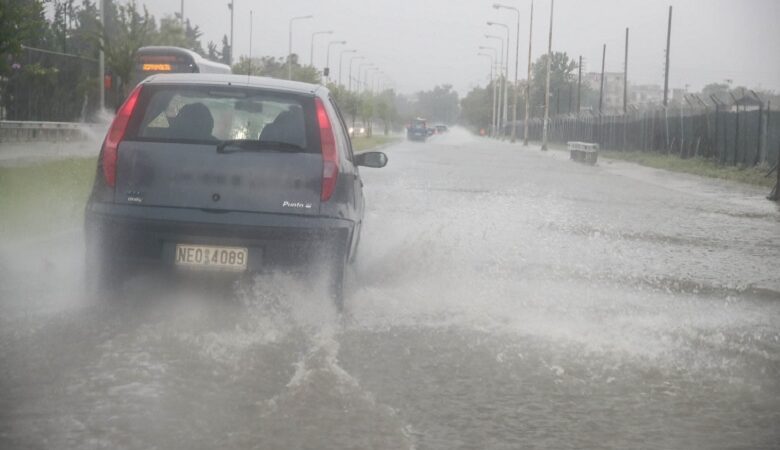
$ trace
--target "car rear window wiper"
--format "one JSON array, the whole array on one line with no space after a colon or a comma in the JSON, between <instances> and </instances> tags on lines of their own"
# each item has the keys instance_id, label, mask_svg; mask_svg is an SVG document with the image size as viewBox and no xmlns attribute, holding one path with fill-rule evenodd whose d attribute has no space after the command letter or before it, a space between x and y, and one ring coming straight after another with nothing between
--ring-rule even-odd
<instances>
[{"instance_id":1,"label":"car rear window wiper","mask_svg":"<svg viewBox=\"0 0 780 450\"><path fill-rule=\"evenodd\" d=\"M217 153L228 153L246 151L265 151L270 150L300 152L306 152L305 148L298 145L282 141L275 141L244 139L236 139L234 140L226 140L217 145Z\"/></svg>"}]
</instances>

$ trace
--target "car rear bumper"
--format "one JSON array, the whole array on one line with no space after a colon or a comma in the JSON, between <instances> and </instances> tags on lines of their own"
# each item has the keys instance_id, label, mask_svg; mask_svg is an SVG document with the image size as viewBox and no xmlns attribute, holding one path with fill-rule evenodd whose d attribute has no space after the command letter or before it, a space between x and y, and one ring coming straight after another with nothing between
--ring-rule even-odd
<instances>
[{"instance_id":1,"label":"car rear bumper","mask_svg":"<svg viewBox=\"0 0 780 450\"><path fill-rule=\"evenodd\" d=\"M307 265L332 245L348 245L355 225L350 220L332 218L243 212L210 212L196 209L91 203L85 211L85 234L87 246L98 249L102 255L125 266L134 267L154 266L175 269L176 244L204 245L248 248L247 272L259 272L274 267L297 267Z\"/></svg>"}]
</instances>

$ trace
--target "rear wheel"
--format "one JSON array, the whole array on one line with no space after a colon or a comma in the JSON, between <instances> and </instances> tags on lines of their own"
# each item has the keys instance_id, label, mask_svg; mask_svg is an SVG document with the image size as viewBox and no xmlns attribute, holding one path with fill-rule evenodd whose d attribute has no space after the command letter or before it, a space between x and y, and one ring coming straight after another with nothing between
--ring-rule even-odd
<instances>
[{"instance_id":1,"label":"rear wheel","mask_svg":"<svg viewBox=\"0 0 780 450\"><path fill-rule=\"evenodd\" d=\"M333 302L339 312L343 312L344 306L344 294L345 274L347 262L347 252L346 245L341 239L337 239L327 248L325 261L327 290L327 295Z\"/></svg>"},{"instance_id":2,"label":"rear wheel","mask_svg":"<svg viewBox=\"0 0 780 450\"><path fill-rule=\"evenodd\" d=\"M98 242L89 242L86 247L84 271L84 275L86 294L93 300L103 302L110 302L115 300L120 293L124 280L125 272L120 264L115 260L109 257Z\"/></svg>"}]
</instances>

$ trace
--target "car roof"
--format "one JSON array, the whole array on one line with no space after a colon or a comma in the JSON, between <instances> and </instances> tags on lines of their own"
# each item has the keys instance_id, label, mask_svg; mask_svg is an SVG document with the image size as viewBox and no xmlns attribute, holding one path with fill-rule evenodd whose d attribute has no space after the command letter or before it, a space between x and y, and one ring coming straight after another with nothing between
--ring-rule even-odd
<instances>
[{"instance_id":1,"label":"car roof","mask_svg":"<svg viewBox=\"0 0 780 450\"><path fill-rule=\"evenodd\" d=\"M294 81L264 77L230 74L182 73L176 73L174 74L156 74L149 77L143 81L143 84L155 85L160 84L182 84L205 85L232 85L246 87L250 87L301 94L316 95L326 95L328 89L319 85Z\"/></svg>"}]
</instances>

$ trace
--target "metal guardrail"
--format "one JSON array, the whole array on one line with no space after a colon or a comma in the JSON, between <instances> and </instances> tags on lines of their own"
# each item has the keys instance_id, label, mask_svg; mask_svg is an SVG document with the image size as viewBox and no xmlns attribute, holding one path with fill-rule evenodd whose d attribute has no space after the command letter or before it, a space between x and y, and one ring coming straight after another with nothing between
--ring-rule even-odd
<instances>
[{"instance_id":1,"label":"metal guardrail","mask_svg":"<svg viewBox=\"0 0 780 450\"><path fill-rule=\"evenodd\" d=\"M10 120L0 120L0 128L19 130L80 130L83 124L72 122L33 122Z\"/></svg>"},{"instance_id":2,"label":"metal guardrail","mask_svg":"<svg viewBox=\"0 0 780 450\"><path fill-rule=\"evenodd\" d=\"M84 140L90 137L93 129L96 133L106 128L104 124L92 124L86 123L64 122L30 121L0 121L0 142L10 142L74 140Z\"/></svg>"}]
</instances>

